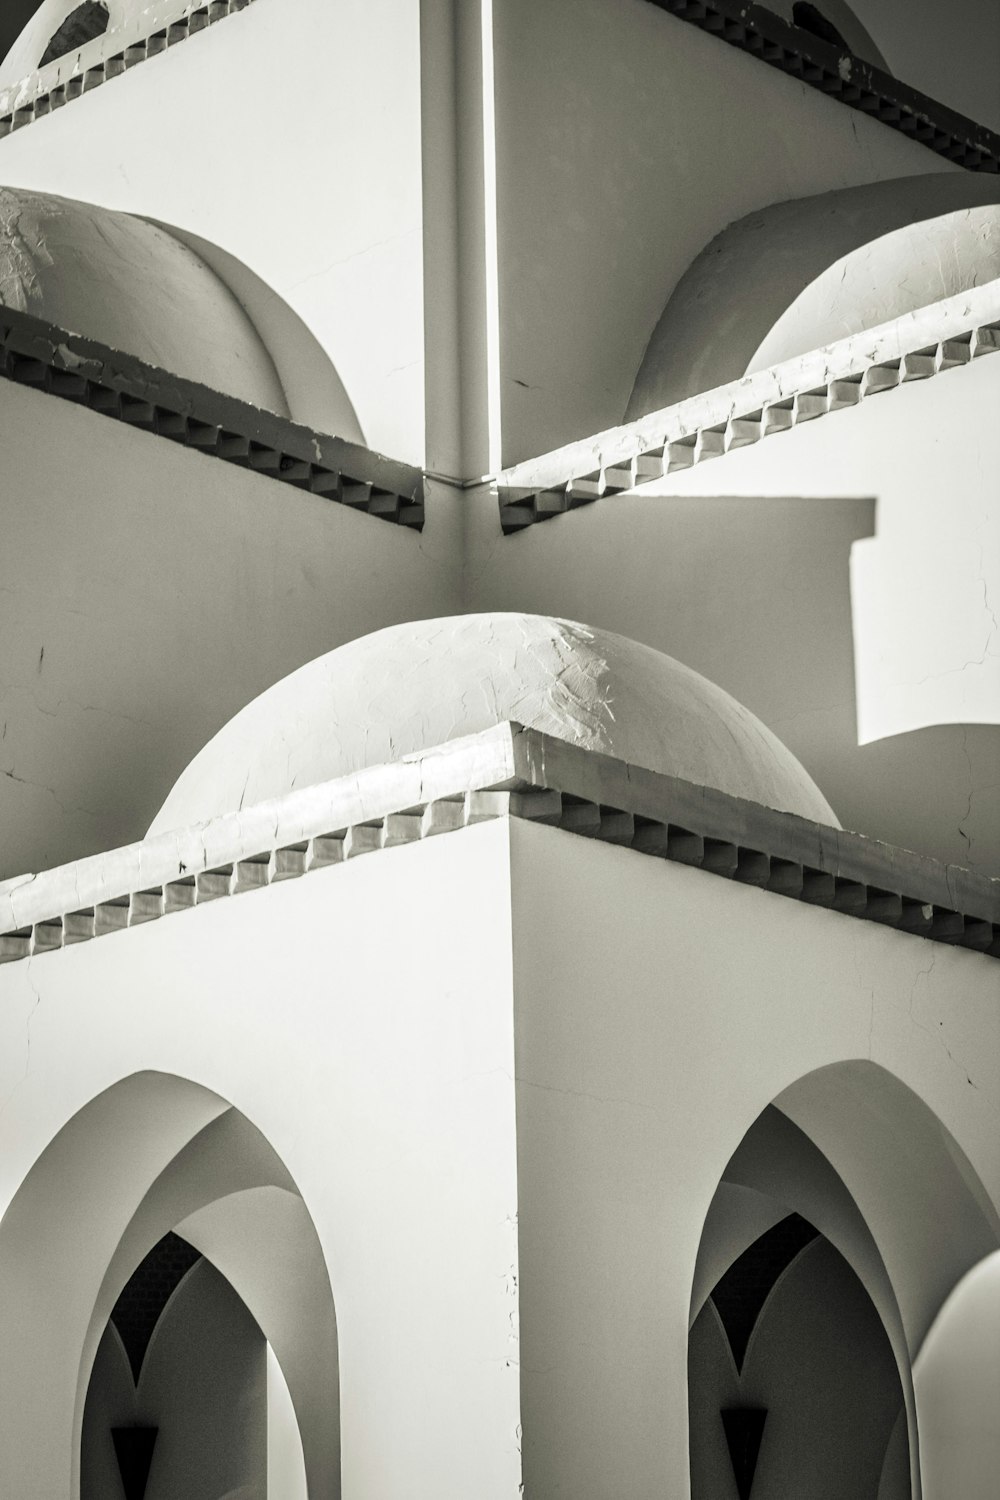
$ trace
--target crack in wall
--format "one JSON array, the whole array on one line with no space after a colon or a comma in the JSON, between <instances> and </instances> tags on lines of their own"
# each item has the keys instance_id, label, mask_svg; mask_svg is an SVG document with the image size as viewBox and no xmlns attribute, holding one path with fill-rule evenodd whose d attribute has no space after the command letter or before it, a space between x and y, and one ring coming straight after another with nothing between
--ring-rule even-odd
<instances>
[{"instance_id":1,"label":"crack in wall","mask_svg":"<svg viewBox=\"0 0 1000 1500\"><path fill-rule=\"evenodd\" d=\"M978 1091L979 1086L973 1081L966 1067L953 1053L940 1033L944 1030L945 1022L943 1018L938 1020L938 1030L923 1024L914 1014L918 985L922 979L928 982L927 987L937 964L938 955L935 950L930 956L930 961L927 967L916 972L911 985L908 1008L908 1018L912 1026L938 1042L950 1062L964 1077L968 1085Z\"/></svg>"}]
</instances>

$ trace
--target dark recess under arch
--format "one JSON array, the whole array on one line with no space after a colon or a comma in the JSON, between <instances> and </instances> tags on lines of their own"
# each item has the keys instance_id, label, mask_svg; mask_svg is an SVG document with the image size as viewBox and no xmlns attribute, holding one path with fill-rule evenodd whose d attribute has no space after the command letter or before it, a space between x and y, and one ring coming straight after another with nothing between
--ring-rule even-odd
<instances>
[{"instance_id":1,"label":"dark recess under arch","mask_svg":"<svg viewBox=\"0 0 1000 1500\"><path fill-rule=\"evenodd\" d=\"M816 6L803 0L795 0L793 7L793 21L796 26L827 42L850 51L845 39L837 29L822 13Z\"/></svg>"},{"instance_id":2,"label":"dark recess under arch","mask_svg":"<svg viewBox=\"0 0 1000 1500\"><path fill-rule=\"evenodd\" d=\"M38 64L39 68L81 47L86 43L104 34L109 24L109 13L106 5L99 0L85 0L67 17L51 38Z\"/></svg>"}]
</instances>

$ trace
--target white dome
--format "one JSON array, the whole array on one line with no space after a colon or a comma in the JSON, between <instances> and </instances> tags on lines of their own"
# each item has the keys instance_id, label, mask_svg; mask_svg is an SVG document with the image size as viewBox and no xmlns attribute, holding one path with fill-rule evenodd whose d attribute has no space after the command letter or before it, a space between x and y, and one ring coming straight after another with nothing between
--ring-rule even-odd
<instances>
[{"instance_id":1,"label":"white dome","mask_svg":"<svg viewBox=\"0 0 1000 1500\"><path fill-rule=\"evenodd\" d=\"M798 761L764 725L720 688L663 653L620 636L563 620L514 612L449 617L393 626L344 645L294 671L244 708L199 753L178 780L149 830L150 835L186 826L375 765L397 761L443 743L512 720L574 744L829 825L840 826L825 799Z\"/></svg>"},{"instance_id":2,"label":"white dome","mask_svg":"<svg viewBox=\"0 0 1000 1500\"><path fill-rule=\"evenodd\" d=\"M127 214L28 189L0 186L0 303L139 358L149 364L285 416L289 408L271 356L249 316L223 281L193 250L156 225Z\"/></svg>"}]
</instances>

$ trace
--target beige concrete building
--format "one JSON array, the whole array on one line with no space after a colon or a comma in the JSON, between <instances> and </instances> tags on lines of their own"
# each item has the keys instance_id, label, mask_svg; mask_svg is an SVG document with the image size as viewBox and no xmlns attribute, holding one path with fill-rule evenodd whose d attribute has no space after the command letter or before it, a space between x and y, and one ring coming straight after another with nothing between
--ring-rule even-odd
<instances>
[{"instance_id":1,"label":"beige concrete building","mask_svg":"<svg viewBox=\"0 0 1000 1500\"><path fill-rule=\"evenodd\" d=\"M0 23L0 1496L14 1500L973 1500L995 1500L1000 1473L1000 441L1000 104L990 100L996 13L960 5L704 0L16 0Z\"/></svg>"}]
</instances>

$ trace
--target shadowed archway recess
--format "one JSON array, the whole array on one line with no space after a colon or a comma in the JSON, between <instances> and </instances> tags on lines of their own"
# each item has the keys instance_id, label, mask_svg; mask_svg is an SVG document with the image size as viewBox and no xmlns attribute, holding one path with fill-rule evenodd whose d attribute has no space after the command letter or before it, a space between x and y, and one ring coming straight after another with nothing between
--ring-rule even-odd
<instances>
[{"instance_id":1,"label":"shadowed archway recess","mask_svg":"<svg viewBox=\"0 0 1000 1500\"><path fill-rule=\"evenodd\" d=\"M693 1286L691 1310L692 1466L709 1476L720 1463L721 1436L704 1413L725 1403L778 1410L783 1368L771 1350L783 1348L794 1363L797 1348L788 1318L804 1319L800 1341L819 1340L833 1359L837 1345L832 1326L823 1334L820 1307L841 1301L843 1327L854 1326L869 1352L854 1376L843 1370L831 1390L854 1391L876 1365L883 1371L866 1404L880 1412L877 1440L865 1460L880 1496L909 1500L905 1447L914 1476L921 1472L923 1427L935 1432L951 1479L935 1478L935 1500L960 1474L962 1442L954 1435L970 1405L955 1398L957 1376L948 1349L948 1308L974 1268L996 1262L1000 1221L981 1169L990 1162L973 1162L934 1109L885 1069L860 1059L823 1067L797 1081L758 1117L727 1164L705 1223ZM777 1473L775 1426L761 1451L768 1474ZM796 1399L797 1383L784 1382L784 1401ZM762 1500L786 1493L765 1481ZM935 1347L928 1335L945 1325ZM810 1461L806 1450L788 1462ZM818 1390L826 1377L817 1365Z\"/></svg>"},{"instance_id":2,"label":"shadowed archway recess","mask_svg":"<svg viewBox=\"0 0 1000 1500\"><path fill-rule=\"evenodd\" d=\"M311 1493L333 1500L339 1493L339 1362L335 1311L325 1260L311 1217L281 1160L247 1118L209 1090L172 1075L146 1071L123 1079L92 1099L65 1124L33 1164L0 1223L0 1316L8 1333L0 1357L0 1492L24 1494L24 1444L38 1447L30 1495L79 1500L80 1448L86 1398L98 1345L127 1285L153 1249L172 1231L223 1276L267 1340L282 1368L297 1420Z\"/></svg>"},{"instance_id":3,"label":"shadowed archway recess","mask_svg":"<svg viewBox=\"0 0 1000 1500\"><path fill-rule=\"evenodd\" d=\"M106 4L99 0L82 0L81 4L62 22L49 41L39 62L39 67L44 67L50 62L62 57L104 34L109 25L109 15Z\"/></svg>"}]
</instances>

